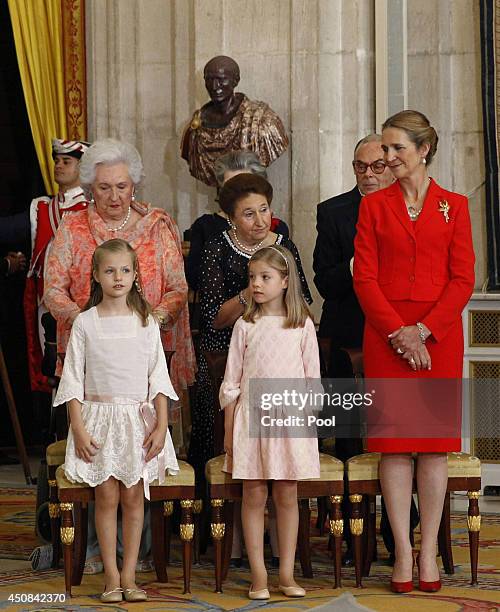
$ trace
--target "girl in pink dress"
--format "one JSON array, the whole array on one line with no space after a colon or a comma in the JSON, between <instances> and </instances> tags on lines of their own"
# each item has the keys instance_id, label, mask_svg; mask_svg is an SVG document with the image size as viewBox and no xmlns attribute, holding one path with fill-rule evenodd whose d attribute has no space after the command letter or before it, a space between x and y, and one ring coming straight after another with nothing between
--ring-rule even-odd
<instances>
[{"instance_id":1,"label":"girl in pink dress","mask_svg":"<svg viewBox=\"0 0 500 612\"><path fill-rule=\"evenodd\" d=\"M272 494L276 509L280 559L279 574L279 590L289 597L303 597L306 591L295 583L293 572L298 528L297 480L319 478L320 473L317 437L291 437L283 426L276 436L260 436L252 431L252 423L261 418L260 407L252 405L250 394L251 382L266 379L294 379L300 387L307 379L320 379L319 354L315 330L309 309L302 296L300 282L294 259L290 252L281 246L273 245L258 250L251 258L249 264L249 283L251 298L242 317L234 325L224 379L220 391L220 402L225 411L225 434L224 445L226 456L224 470L232 473L233 478L243 480L242 519L245 542L251 570L252 583L248 595L250 599L269 599L263 548L264 513L268 492L267 480L273 480ZM277 411L287 412L282 405Z\"/></svg>"},{"instance_id":2,"label":"girl in pink dress","mask_svg":"<svg viewBox=\"0 0 500 612\"><path fill-rule=\"evenodd\" d=\"M149 498L149 483L155 480L164 481L165 473L177 474L178 465L168 427L167 398L177 399L169 377L158 325L151 315L151 308L142 294L136 253L128 243L117 238L105 242L96 249L92 258L91 298L73 323L62 375L54 405L68 402L71 424L68 436L64 470L68 479L95 487L95 522L105 573L105 588L101 598L102 602L143 601L147 599L146 592L136 587L135 574L144 515L143 495ZM116 563L117 505L121 505L123 532L123 566L120 574Z\"/></svg>"}]
</instances>

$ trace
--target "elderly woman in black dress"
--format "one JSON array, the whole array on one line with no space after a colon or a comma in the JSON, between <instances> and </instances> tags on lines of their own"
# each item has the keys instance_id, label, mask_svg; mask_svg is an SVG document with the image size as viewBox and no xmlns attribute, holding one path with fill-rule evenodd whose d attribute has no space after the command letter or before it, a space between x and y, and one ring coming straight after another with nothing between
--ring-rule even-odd
<instances>
[{"instance_id":1,"label":"elderly woman in black dress","mask_svg":"<svg viewBox=\"0 0 500 612\"><path fill-rule=\"evenodd\" d=\"M193 406L191 443L189 453L189 461L194 468L201 494L204 486L204 464L213 456L214 430L213 396L206 363L202 351L224 351L228 349L234 323L242 314L250 293L247 274L248 262L252 254L260 248L274 244L279 244L289 249L295 258L301 280L304 297L310 304L312 300L303 271L298 251L293 242L281 234L271 231L271 205L273 194L272 186L261 176L246 173L238 175L226 181L219 194L219 205L229 218L230 227L215 236L206 243L201 262L200 279L201 331L197 395Z\"/></svg>"},{"instance_id":2,"label":"elderly woman in black dress","mask_svg":"<svg viewBox=\"0 0 500 612\"><path fill-rule=\"evenodd\" d=\"M185 267L186 278L190 288L196 291L199 289L201 259L206 242L216 235L230 228L228 216L224 211L218 210L217 212L203 214L193 223L189 231L190 248ZM266 167L261 163L258 157L253 151L245 150L237 150L225 154L218 158L214 165L214 169L218 190L220 190L226 181L239 174L246 173L255 174L267 179ZM271 230L288 237L289 233L288 227L285 222L273 216L271 223Z\"/></svg>"}]
</instances>

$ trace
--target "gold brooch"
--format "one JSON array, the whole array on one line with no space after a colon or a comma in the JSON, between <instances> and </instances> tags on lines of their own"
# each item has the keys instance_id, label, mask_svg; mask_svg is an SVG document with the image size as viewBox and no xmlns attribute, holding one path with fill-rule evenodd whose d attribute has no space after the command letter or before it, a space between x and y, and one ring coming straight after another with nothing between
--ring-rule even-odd
<instances>
[{"instance_id":1,"label":"gold brooch","mask_svg":"<svg viewBox=\"0 0 500 612\"><path fill-rule=\"evenodd\" d=\"M439 209L438 207L439 212L443 213L446 223L450 222L449 221L449 216L450 206L446 200L441 200L439 203Z\"/></svg>"}]
</instances>

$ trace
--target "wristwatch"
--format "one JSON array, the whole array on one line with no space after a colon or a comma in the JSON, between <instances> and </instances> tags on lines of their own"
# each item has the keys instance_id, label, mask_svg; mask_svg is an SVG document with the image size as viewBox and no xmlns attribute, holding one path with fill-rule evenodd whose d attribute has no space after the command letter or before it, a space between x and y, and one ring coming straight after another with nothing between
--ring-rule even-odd
<instances>
[{"instance_id":1,"label":"wristwatch","mask_svg":"<svg viewBox=\"0 0 500 612\"><path fill-rule=\"evenodd\" d=\"M417 322L416 325L418 329L419 336L422 343L423 344L425 344L426 340L426 336L424 328L422 323L421 322Z\"/></svg>"}]
</instances>

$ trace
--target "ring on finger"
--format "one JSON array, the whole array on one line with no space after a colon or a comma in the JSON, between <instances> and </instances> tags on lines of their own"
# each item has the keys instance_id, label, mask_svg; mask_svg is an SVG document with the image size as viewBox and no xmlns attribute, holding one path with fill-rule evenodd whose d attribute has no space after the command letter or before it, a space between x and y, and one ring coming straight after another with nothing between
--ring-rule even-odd
<instances>
[{"instance_id":1,"label":"ring on finger","mask_svg":"<svg viewBox=\"0 0 500 612\"><path fill-rule=\"evenodd\" d=\"M411 364L415 364L415 360L412 356L409 360L409 361Z\"/></svg>"},{"instance_id":2,"label":"ring on finger","mask_svg":"<svg viewBox=\"0 0 500 612\"><path fill-rule=\"evenodd\" d=\"M398 348L396 352L399 354L403 354L404 351L400 348Z\"/></svg>"}]
</instances>

